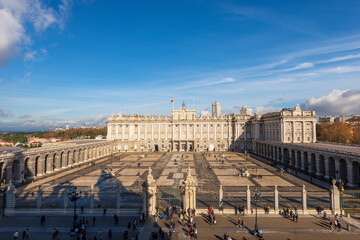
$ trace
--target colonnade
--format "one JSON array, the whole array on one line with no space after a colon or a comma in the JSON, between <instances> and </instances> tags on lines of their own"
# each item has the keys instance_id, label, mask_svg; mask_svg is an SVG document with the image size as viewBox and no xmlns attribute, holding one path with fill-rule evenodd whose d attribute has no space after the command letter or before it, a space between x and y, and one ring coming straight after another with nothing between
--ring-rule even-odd
<instances>
[{"instance_id":1,"label":"colonnade","mask_svg":"<svg viewBox=\"0 0 360 240\"><path fill-rule=\"evenodd\" d=\"M101 142L80 144L74 144L70 146L62 146L50 148L46 148L32 149L24 152L8 154L0 156L0 179L4 179L8 182L12 181L13 183L18 184L28 180L32 180L60 170L72 167L94 159L108 155L114 150L116 145L114 141L105 141Z\"/></svg>"},{"instance_id":2,"label":"colonnade","mask_svg":"<svg viewBox=\"0 0 360 240\"><path fill-rule=\"evenodd\" d=\"M311 176L317 178L325 180L334 179L338 181L341 179L348 187L360 187L360 154L341 152L329 149L324 149L308 147L301 145L281 143L266 141L254 141L254 153L258 155L266 158L276 163L279 163L288 168L293 169Z\"/></svg>"}]
</instances>

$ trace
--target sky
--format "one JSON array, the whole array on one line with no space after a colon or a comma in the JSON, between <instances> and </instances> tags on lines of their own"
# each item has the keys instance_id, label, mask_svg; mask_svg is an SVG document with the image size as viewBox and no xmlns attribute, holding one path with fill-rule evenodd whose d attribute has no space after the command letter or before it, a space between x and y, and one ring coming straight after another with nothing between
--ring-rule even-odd
<instances>
[{"instance_id":1,"label":"sky","mask_svg":"<svg viewBox=\"0 0 360 240\"><path fill-rule=\"evenodd\" d=\"M173 97L175 108L179 108L184 101L189 108L195 107L197 114L208 114L214 101L220 101L223 113L238 113L241 106L245 105L261 114L300 104L303 110L315 110L318 116L360 114L360 1L311 0L295 1L213 1L209 0L155 1L47 0L0 0L0 131L31 131L63 126L68 123L72 126L105 126L107 117L113 113L170 115L173 106L170 102Z\"/></svg>"}]
</instances>

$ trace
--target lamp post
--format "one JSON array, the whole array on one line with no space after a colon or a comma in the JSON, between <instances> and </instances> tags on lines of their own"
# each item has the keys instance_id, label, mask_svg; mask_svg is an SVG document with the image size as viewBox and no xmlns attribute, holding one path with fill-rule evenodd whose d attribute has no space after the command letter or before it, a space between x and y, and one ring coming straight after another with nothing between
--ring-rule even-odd
<instances>
[{"instance_id":1,"label":"lamp post","mask_svg":"<svg viewBox=\"0 0 360 240\"><path fill-rule=\"evenodd\" d=\"M3 199L3 203L2 216L6 215L5 214L5 211L6 199L5 199L7 187L5 183L5 178L2 183L0 185L0 192L4 194L2 195Z\"/></svg>"},{"instance_id":2,"label":"lamp post","mask_svg":"<svg viewBox=\"0 0 360 240\"><path fill-rule=\"evenodd\" d=\"M69 192L69 197L72 202L74 202L74 215L73 217L74 221L73 225L73 229L75 229L76 225L76 221L77 217L76 212L76 204L77 200L81 198L82 191L78 192L77 191L77 187L74 187L73 191L70 194Z\"/></svg>"},{"instance_id":3,"label":"lamp post","mask_svg":"<svg viewBox=\"0 0 360 240\"><path fill-rule=\"evenodd\" d=\"M343 215L343 196L344 188L344 184L341 179L339 179L340 191L340 206L341 218Z\"/></svg>"},{"instance_id":4,"label":"lamp post","mask_svg":"<svg viewBox=\"0 0 360 240\"><path fill-rule=\"evenodd\" d=\"M257 205L261 198L261 194L258 190L256 186L255 189L255 190L251 192L252 197L254 198L255 206L256 216L255 221L254 232L254 236L258 231L257 215Z\"/></svg>"}]
</instances>

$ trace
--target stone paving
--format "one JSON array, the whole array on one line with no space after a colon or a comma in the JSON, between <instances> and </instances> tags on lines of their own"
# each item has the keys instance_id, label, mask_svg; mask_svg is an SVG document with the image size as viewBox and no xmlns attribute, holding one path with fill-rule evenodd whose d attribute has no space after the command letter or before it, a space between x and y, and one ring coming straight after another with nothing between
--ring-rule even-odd
<instances>
[{"instance_id":1,"label":"stone paving","mask_svg":"<svg viewBox=\"0 0 360 240\"><path fill-rule=\"evenodd\" d=\"M218 195L220 183L223 187L224 193L224 208L232 208L236 205L246 205L246 189L249 184L252 191L255 186L264 194L259 206L273 206L273 195L274 185L278 185L280 208L301 206L301 195L302 185L305 184L308 195L308 209L319 205L329 207L328 191L299 179L294 176L277 172L275 168L255 159L248 159L243 155L239 153L226 152L224 153L118 153L112 161L103 158L100 163L94 166L90 165L83 166L76 171L72 168L71 173L57 178L56 175L49 177L47 182L43 179L41 187L43 194L43 208L61 208L63 203L63 191L67 189L72 190L73 186L77 186L83 193L83 197L79 202L79 206L88 207L91 192L95 195L95 206L113 208L116 204L116 195L120 188L122 195L121 207L138 208L142 207L142 182L145 180L149 166L153 169L152 173L159 188L171 188L178 189L184 179L189 168L197 184L197 206L201 208L210 205L218 206ZM17 191L17 208L36 207L36 187L26 187ZM246 169L250 177L240 176ZM73 208L70 201L68 208Z\"/></svg>"},{"instance_id":2,"label":"stone paving","mask_svg":"<svg viewBox=\"0 0 360 240\"><path fill-rule=\"evenodd\" d=\"M319 216L312 216L300 217L298 223L292 221L284 217L269 215L258 215L258 221L259 227L264 231L264 239L269 240L298 240L303 239L312 240L325 239L329 240L336 239L343 240L360 239L360 231L359 226L351 225L351 229L347 231L347 218L340 219L343 227L341 232L335 231L330 229L328 220L324 220ZM87 227L87 239L93 239L101 228L104 234L104 239L108 239L108 232L111 227L113 234L113 239L123 239L123 232L128 230L130 239L134 239L137 235L141 239L146 240L150 239L151 232L159 230L159 226L166 234L165 239L169 239L169 220L156 220L148 219L145 225L140 220L138 216L120 216L118 225L114 225L113 216L107 213L107 216L97 215L95 225L92 222L92 215L85 215L84 220L88 222ZM45 225L40 225L40 217L21 217L13 216L4 218L0 217L0 239L12 239L12 235L17 229L20 233L28 227L31 235L29 239L52 239L51 233L52 227L59 227L60 233L57 239L65 240L76 238L69 235L72 217L55 217L47 216ZM259 239L252 235L252 231L255 223L255 217L251 216L241 216L241 220L245 221L245 229L237 228L237 215L225 215L217 217L217 223L214 227L209 224L206 216L199 216L194 218L197 224L198 234L198 239L222 239L223 235L228 234L233 240L240 240L244 237L249 240ZM177 216L174 217L176 225L173 235L173 240L190 239L187 235L187 227L182 225ZM135 219L138 224L135 230L127 228L127 224L133 222Z\"/></svg>"}]
</instances>

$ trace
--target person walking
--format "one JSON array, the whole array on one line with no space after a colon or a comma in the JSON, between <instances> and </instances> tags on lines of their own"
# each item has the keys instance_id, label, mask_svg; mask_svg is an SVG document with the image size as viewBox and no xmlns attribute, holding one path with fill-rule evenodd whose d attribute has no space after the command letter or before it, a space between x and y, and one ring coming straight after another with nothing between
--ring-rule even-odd
<instances>
[{"instance_id":1,"label":"person walking","mask_svg":"<svg viewBox=\"0 0 360 240\"><path fill-rule=\"evenodd\" d=\"M98 234L98 236L99 240L102 240L103 238L103 233L101 228L100 227Z\"/></svg>"},{"instance_id":2,"label":"person walking","mask_svg":"<svg viewBox=\"0 0 360 240\"><path fill-rule=\"evenodd\" d=\"M137 223L135 219L133 222L133 231L137 230L136 229Z\"/></svg>"},{"instance_id":3,"label":"person walking","mask_svg":"<svg viewBox=\"0 0 360 240\"><path fill-rule=\"evenodd\" d=\"M29 229L27 227L26 234L26 239L29 239Z\"/></svg>"},{"instance_id":4,"label":"person walking","mask_svg":"<svg viewBox=\"0 0 360 240\"><path fill-rule=\"evenodd\" d=\"M18 238L19 233L18 232L17 229L13 235L13 239L15 240L19 239Z\"/></svg>"},{"instance_id":5,"label":"person walking","mask_svg":"<svg viewBox=\"0 0 360 240\"><path fill-rule=\"evenodd\" d=\"M112 230L113 229L109 228L108 235L108 240L111 240L112 238Z\"/></svg>"},{"instance_id":6,"label":"person walking","mask_svg":"<svg viewBox=\"0 0 360 240\"><path fill-rule=\"evenodd\" d=\"M23 230L22 235L22 240L24 240L26 237L26 232L27 231Z\"/></svg>"},{"instance_id":7,"label":"person walking","mask_svg":"<svg viewBox=\"0 0 360 240\"><path fill-rule=\"evenodd\" d=\"M41 217L41 224L42 226L45 222L45 216L43 214Z\"/></svg>"},{"instance_id":8,"label":"person walking","mask_svg":"<svg viewBox=\"0 0 360 240\"><path fill-rule=\"evenodd\" d=\"M96 218L94 215L92 219L93 223L93 226L95 226Z\"/></svg>"}]
</instances>

